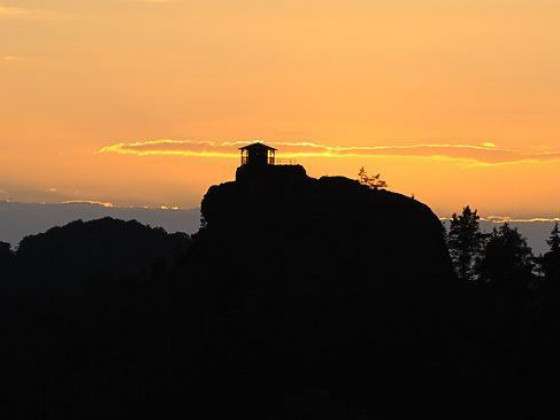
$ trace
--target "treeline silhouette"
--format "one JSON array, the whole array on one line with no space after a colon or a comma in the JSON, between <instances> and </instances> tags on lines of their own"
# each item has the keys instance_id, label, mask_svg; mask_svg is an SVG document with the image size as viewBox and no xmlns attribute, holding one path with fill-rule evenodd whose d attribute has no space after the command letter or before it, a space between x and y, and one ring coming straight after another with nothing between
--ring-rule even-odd
<instances>
[{"instance_id":1,"label":"treeline silhouette","mask_svg":"<svg viewBox=\"0 0 560 420\"><path fill-rule=\"evenodd\" d=\"M555 224L547 241L549 248L544 254L535 255L520 232L506 223L496 227L489 233L481 233L478 213L467 205L460 214L454 214L450 220L447 241L450 253L457 276L461 282L464 305L461 314L466 335L485 352L478 357L485 363L480 373L484 379L489 379L497 391L506 384L511 393L504 403L506 407L519 406L510 403L513 395L522 400L524 418L546 418L551 414L542 402L548 397L546 385L557 376L557 359L560 349L558 344L560 313L560 224Z\"/></svg>"},{"instance_id":2,"label":"treeline silhouette","mask_svg":"<svg viewBox=\"0 0 560 420\"><path fill-rule=\"evenodd\" d=\"M360 419L419 417L470 418L476 417L538 418L543 408L529 397L539 385L553 378L551 367L557 357L560 239L558 226L551 232L549 253L534 257L521 234L506 224L487 234L480 232L478 213L467 208L451 219L448 232L428 207L410 198L341 177L308 178L302 168L277 167L255 175L242 173L238 180L210 188L202 203L203 228L193 237L111 219L74 223L26 238L15 251L0 243L1 284L2 374L6 390L1 395L2 407L17 409L10 418L65 419L133 418Z\"/></svg>"}]
</instances>

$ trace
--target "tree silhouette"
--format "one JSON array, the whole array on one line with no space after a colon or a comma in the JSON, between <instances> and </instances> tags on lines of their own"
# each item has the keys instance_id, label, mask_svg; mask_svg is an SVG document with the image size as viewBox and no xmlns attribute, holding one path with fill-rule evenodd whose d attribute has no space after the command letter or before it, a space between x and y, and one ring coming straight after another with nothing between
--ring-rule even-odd
<instances>
[{"instance_id":1,"label":"tree silhouette","mask_svg":"<svg viewBox=\"0 0 560 420\"><path fill-rule=\"evenodd\" d=\"M526 290L533 277L534 263L534 259L531 248L527 244L526 239L518 232L517 228L511 228L507 222L498 228L494 228L488 239L483 250L481 259L477 267L478 274L482 280L502 288L519 291Z\"/></svg>"},{"instance_id":2,"label":"tree silhouette","mask_svg":"<svg viewBox=\"0 0 560 420\"><path fill-rule=\"evenodd\" d=\"M9 243L4 242L0 241L0 255L6 255L11 254L11 248Z\"/></svg>"},{"instance_id":3,"label":"tree silhouette","mask_svg":"<svg viewBox=\"0 0 560 420\"><path fill-rule=\"evenodd\" d=\"M546 284L550 287L558 287L558 281L560 278L560 227L558 221L554 227L547 242L551 249L543 255L539 260L542 270L544 273Z\"/></svg>"},{"instance_id":4,"label":"tree silhouette","mask_svg":"<svg viewBox=\"0 0 560 420\"><path fill-rule=\"evenodd\" d=\"M0 240L0 269L4 269L4 265L7 265L11 263L13 259L13 253L12 251L9 243L1 242Z\"/></svg>"},{"instance_id":5,"label":"tree silhouette","mask_svg":"<svg viewBox=\"0 0 560 420\"><path fill-rule=\"evenodd\" d=\"M550 247L550 251L554 253L560 253L560 229L559 224L560 223L556 222L554 227L549 238L549 240L547 240L547 243Z\"/></svg>"},{"instance_id":6,"label":"tree silhouette","mask_svg":"<svg viewBox=\"0 0 560 420\"><path fill-rule=\"evenodd\" d=\"M472 211L468 205L463 209L462 214L458 215L454 213L451 218L449 231L447 239L450 254L458 276L463 281L470 281L475 280L475 263L480 257L484 244L485 235L480 231L479 216L476 210Z\"/></svg>"},{"instance_id":7,"label":"tree silhouette","mask_svg":"<svg viewBox=\"0 0 560 420\"><path fill-rule=\"evenodd\" d=\"M381 174L379 173L374 176L369 176L367 172L362 166L358 174L358 179L361 184L367 186L371 189L376 190L382 188L387 188L388 186L387 182L381 178Z\"/></svg>"}]
</instances>

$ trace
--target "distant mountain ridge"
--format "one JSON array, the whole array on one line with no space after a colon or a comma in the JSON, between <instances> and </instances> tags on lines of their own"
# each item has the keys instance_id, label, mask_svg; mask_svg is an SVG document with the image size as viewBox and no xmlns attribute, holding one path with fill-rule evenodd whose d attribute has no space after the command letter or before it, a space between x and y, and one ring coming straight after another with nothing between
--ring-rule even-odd
<instances>
[{"instance_id":1,"label":"distant mountain ridge","mask_svg":"<svg viewBox=\"0 0 560 420\"><path fill-rule=\"evenodd\" d=\"M166 209L144 208L109 207L99 204L82 202L78 203L42 204L34 203L0 202L0 241L10 243L14 248L26 236L44 232L53 227L65 225L76 220L88 221L108 217L116 218L122 220L136 220L142 224L164 228L168 233L183 232L189 234L196 232L199 228L200 222L200 209Z\"/></svg>"},{"instance_id":2,"label":"distant mountain ridge","mask_svg":"<svg viewBox=\"0 0 560 420\"><path fill-rule=\"evenodd\" d=\"M49 204L9 202L0 201L0 241L10 243L14 248L25 236L44 232L54 226L61 226L79 219L86 221L106 217L112 217L124 220L136 220L144 224L157 227L162 227L170 233L183 232L190 234L195 233L200 228L200 209L173 209L110 207L100 204L84 202ZM529 244L537 255L545 251L547 246L545 241L553 227L554 221L539 220L524 222L514 221L510 224L518 229L528 240ZM483 230L489 232L497 225L490 221L482 220L481 225ZM443 217L442 222L447 226L447 220Z\"/></svg>"}]
</instances>

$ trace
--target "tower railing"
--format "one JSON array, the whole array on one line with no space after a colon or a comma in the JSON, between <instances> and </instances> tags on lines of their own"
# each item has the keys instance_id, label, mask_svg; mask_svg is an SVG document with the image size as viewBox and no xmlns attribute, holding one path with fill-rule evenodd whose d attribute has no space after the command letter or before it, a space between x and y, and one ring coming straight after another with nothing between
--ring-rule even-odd
<instances>
[{"instance_id":1,"label":"tower railing","mask_svg":"<svg viewBox=\"0 0 560 420\"><path fill-rule=\"evenodd\" d=\"M276 160L276 164L279 165L295 165L299 164L297 160L293 159L280 158L282 159L277 158Z\"/></svg>"},{"instance_id":2,"label":"tower railing","mask_svg":"<svg viewBox=\"0 0 560 420\"><path fill-rule=\"evenodd\" d=\"M275 155L274 151L271 151L268 155L268 164L271 165L275 165L276 161Z\"/></svg>"}]
</instances>

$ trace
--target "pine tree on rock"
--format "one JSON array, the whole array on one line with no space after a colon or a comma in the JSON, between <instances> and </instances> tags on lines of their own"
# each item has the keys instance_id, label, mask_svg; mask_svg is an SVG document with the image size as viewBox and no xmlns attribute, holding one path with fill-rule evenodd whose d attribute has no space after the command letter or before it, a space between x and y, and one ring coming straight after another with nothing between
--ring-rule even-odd
<instances>
[{"instance_id":1,"label":"pine tree on rock","mask_svg":"<svg viewBox=\"0 0 560 420\"><path fill-rule=\"evenodd\" d=\"M387 182L381 178L381 174L379 173L374 176L369 176L367 172L363 166L358 173L358 180L361 184L366 186L373 190L384 189L388 187Z\"/></svg>"}]
</instances>

